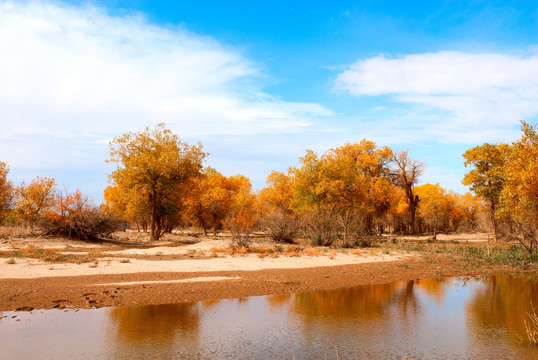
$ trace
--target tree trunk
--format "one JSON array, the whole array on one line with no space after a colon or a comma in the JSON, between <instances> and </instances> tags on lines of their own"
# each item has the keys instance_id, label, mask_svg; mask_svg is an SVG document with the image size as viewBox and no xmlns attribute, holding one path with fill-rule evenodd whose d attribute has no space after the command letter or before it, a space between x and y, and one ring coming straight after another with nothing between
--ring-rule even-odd
<instances>
[{"instance_id":1,"label":"tree trunk","mask_svg":"<svg viewBox=\"0 0 538 360\"><path fill-rule=\"evenodd\" d=\"M419 200L418 196L411 193L409 199L409 206L410 218L411 234L413 235L417 233L416 224L416 213L417 207Z\"/></svg>"},{"instance_id":2,"label":"tree trunk","mask_svg":"<svg viewBox=\"0 0 538 360\"><path fill-rule=\"evenodd\" d=\"M159 195L154 189L150 196L150 200L152 208L151 221L151 228L150 241L158 241L161 235L161 200Z\"/></svg>"},{"instance_id":3,"label":"tree trunk","mask_svg":"<svg viewBox=\"0 0 538 360\"><path fill-rule=\"evenodd\" d=\"M492 216L493 231L493 242L496 243L498 242L498 238L497 221L495 214L495 209L496 207L495 202L492 198L490 204L491 218Z\"/></svg>"}]
</instances>

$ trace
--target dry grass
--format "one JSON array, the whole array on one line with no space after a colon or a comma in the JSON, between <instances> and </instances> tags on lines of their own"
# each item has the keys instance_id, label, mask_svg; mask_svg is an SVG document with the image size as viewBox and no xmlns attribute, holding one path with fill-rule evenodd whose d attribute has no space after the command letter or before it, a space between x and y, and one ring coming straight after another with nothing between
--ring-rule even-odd
<instances>
[{"instance_id":1,"label":"dry grass","mask_svg":"<svg viewBox=\"0 0 538 360\"><path fill-rule=\"evenodd\" d=\"M370 248L368 252L368 255L371 256L378 256L378 250L373 248Z\"/></svg>"},{"instance_id":2,"label":"dry grass","mask_svg":"<svg viewBox=\"0 0 538 360\"><path fill-rule=\"evenodd\" d=\"M232 248L227 248L213 247L209 250L213 253L225 253L232 254L233 250Z\"/></svg>"},{"instance_id":3,"label":"dry grass","mask_svg":"<svg viewBox=\"0 0 538 360\"><path fill-rule=\"evenodd\" d=\"M0 258L8 259L31 258L51 262L65 262L83 264L116 257L118 262L127 263L130 257L117 252L131 248L124 241L133 239L130 244L137 248L142 245L140 239L147 240L148 234L131 231L114 233L114 239L122 243L106 244L93 244L89 247L87 243L59 238L55 239L34 237L9 238L4 243L4 250L0 252ZM342 250L313 246L306 240L292 244L276 244L265 237L248 247L231 247L223 245L209 249L191 249L185 253L186 258L204 257L219 257L219 253L225 256L254 254L259 258L277 258L283 255L287 257L300 257L304 256L313 257L326 256L333 260L339 252L359 256L367 256L369 249L346 249ZM145 243L143 247L164 246L176 247L199 242L192 240L193 236L188 237L183 234L167 234L168 243ZM389 251L381 248L370 250L370 255L378 255L382 251ZM162 255L162 253L157 253L155 257ZM108 254L107 251L114 251Z\"/></svg>"},{"instance_id":4,"label":"dry grass","mask_svg":"<svg viewBox=\"0 0 538 360\"><path fill-rule=\"evenodd\" d=\"M284 247L284 251L289 253L291 252L295 252L300 251L300 247L296 245L289 245Z\"/></svg>"},{"instance_id":5,"label":"dry grass","mask_svg":"<svg viewBox=\"0 0 538 360\"><path fill-rule=\"evenodd\" d=\"M279 244L274 246L252 246L248 248L242 247L238 247L234 248L230 247L222 248L214 247L210 249L214 256L218 256L219 253L231 255L238 254L244 255L249 253L253 254L257 254L258 258L263 258L267 257L276 258L282 255L292 257L311 256L309 257L327 256L331 259L335 258L337 254L337 250L333 249L308 246L305 247L301 245L281 245ZM351 249L341 252L345 254L351 253L356 256L364 256L368 254L371 256L375 256L379 255L380 249L371 249L367 250L363 249ZM387 250L384 250L386 254L391 252Z\"/></svg>"},{"instance_id":6,"label":"dry grass","mask_svg":"<svg viewBox=\"0 0 538 360\"><path fill-rule=\"evenodd\" d=\"M232 247L220 248L214 247L209 250L214 254L222 253L231 255L235 254L239 254L243 255L248 253L249 252L249 248L243 246L239 247ZM203 255L205 255L205 251L201 250L203 251Z\"/></svg>"},{"instance_id":7,"label":"dry grass","mask_svg":"<svg viewBox=\"0 0 538 360\"><path fill-rule=\"evenodd\" d=\"M24 255L33 255L36 251L36 247L32 245L26 245L22 250L21 254L22 253Z\"/></svg>"},{"instance_id":8,"label":"dry grass","mask_svg":"<svg viewBox=\"0 0 538 360\"><path fill-rule=\"evenodd\" d=\"M316 256L316 257L320 255L320 253L318 249L313 247L306 247L303 251L304 254L310 256Z\"/></svg>"},{"instance_id":9,"label":"dry grass","mask_svg":"<svg viewBox=\"0 0 538 360\"><path fill-rule=\"evenodd\" d=\"M249 249L247 247L243 246L238 246L240 247L233 248L234 252L235 253L243 255L247 254L249 251Z\"/></svg>"},{"instance_id":10,"label":"dry grass","mask_svg":"<svg viewBox=\"0 0 538 360\"><path fill-rule=\"evenodd\" d=\"M535 346L538 346L538 316L536 313L536 308L532 306L532 301L531 304L531 311L527 313L528 318L529 316L529 321L525 320L524 322L527 336L530 343Z\"/></svg>"},{"instance_id":11,"label":"dry grass","mask_svg":"<svg viewBox=\"0 0 538 360\"><path fill-rule=\"evenodd\" d=\"M276 251L275 247L271 246L253 246L249 247L249 252L256 253L272 253Z\"/></svg>"}]
</instances>

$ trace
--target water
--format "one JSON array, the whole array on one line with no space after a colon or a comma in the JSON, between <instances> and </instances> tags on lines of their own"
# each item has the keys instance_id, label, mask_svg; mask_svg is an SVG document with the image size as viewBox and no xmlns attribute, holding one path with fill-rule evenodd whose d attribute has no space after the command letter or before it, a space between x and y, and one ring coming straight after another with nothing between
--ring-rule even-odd
<instances>
[{"instance_id":1,"label":"water","mask_svg":"<svg viewBox=\"0 0 538 360\"><path fill-rule=\"evenodd\" d=\"M526 340L524 323L532 301L538 306L538 282L527 278L500 274L482 279L430 279L285 295L279 295L194 303L81 310L36 310L30 313L20 312L0 312L0 359L298 359L483 359L538 359L538 349L520 341L519 336Z\"/></svg>"}]
</instances>

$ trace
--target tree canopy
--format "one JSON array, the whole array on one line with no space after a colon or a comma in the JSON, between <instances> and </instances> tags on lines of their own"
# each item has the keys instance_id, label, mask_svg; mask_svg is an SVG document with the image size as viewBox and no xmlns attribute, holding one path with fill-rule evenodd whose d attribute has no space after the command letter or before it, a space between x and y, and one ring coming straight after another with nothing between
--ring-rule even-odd
<instances>
[{"instance_id":1,"label":"tree canopy","mask_svg":"<svg viewBox=\"0 0 538 360\"><path fill-rule=\"evenodd\" d=\"M136 133L128 133L115 138L110 144L110 157L108 161L117 163L118 167L109 177L112 185L118 186L127 207L135 202L148 209L149 213L152 240L158 240L162 235L166 226L166 222L173 219L195 178L199 176L202 168L202 163L206 155L202 150L202 144L190 145L184 142L180 141L179 137L164 127L164 124L159 124L153 129L147 128L143 131Z\"/></svg>"}]
</instances>

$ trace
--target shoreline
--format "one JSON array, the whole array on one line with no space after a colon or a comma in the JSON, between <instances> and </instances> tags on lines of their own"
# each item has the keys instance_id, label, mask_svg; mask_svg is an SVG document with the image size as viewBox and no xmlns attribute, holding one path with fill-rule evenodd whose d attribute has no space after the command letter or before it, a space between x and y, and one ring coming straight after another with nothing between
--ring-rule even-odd
<instances>
[{"instance_id":1,"label":"shoreline","mask_svg":"<svg viewBox=\"0 0 538 360\"><path fill-rule=\"evenodd\" d=\"M235 270L176 272L148 272L125 274L109 274L8 279L0 279L0 311L31 311L35 309L96 308L114 306L151 305L225 299L276 294L284 294L349 287L361 285L372 285L398 281L455 276L477 276L485 270L471 272L462 270L453 262L440 255L426 260L419 256L415 256L400 260L290 269Z\"/></svg>"},{"instance_id":2,"label":"shoreline","mask_svg":"<svg viewBox=\"0 0 538 360\"><path fill-rule=\"evenodd\" d=\"M464 251L455 256L451 252L435 251L436 244L430 244L423 238L407 238L399 240L405 245L407 240L411 246L344 249L311 246L305 241L294 244L277 244L265 238L254 238L250 248L231 249L225 236L203 238L173 234L163 241L153 243L145 241L146 234L128 232L117 234L117 241L97 243L63 239L47 239L32 237L12 237L0 241L0 311L30 311L38 309L96 308L114 306L165 304L277 294L287 294L428 278L482 275L498 271L516 271L515 267L469 262ZM486 244L484 234L445 236L442 243L465 248L470 241ZM461 246L456 241L465 241Z\"/></svg>"}]
</instances>

